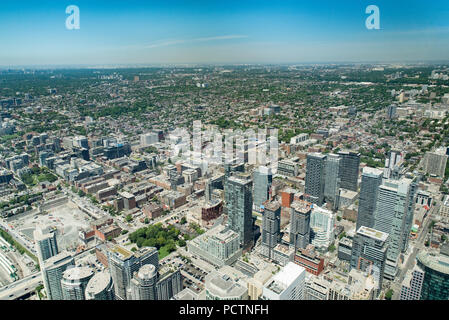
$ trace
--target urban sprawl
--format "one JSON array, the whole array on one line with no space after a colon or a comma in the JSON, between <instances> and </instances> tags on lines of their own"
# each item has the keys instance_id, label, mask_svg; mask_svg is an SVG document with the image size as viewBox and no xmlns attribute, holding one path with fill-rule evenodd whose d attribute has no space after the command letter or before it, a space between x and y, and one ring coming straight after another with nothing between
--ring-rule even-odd
<instances>
[{"instance_id":1,"label":"urban sprawl","mask_svg":"<svg viewBox=\"0 0 449 320\"><path fill-rule=\"evenodd\" d=\"M176 66L129 68L37 69L0 69L0 300L449 300L449 66L424 64L294 65ZM194 137L194 121L201 121L200 139ZM276 150L276 160L258 155ZM274 129L276 133L276 149L269 140ZM222 151L206 158L218 145ZM234 152L224 152L227 141Z\"/></svg>"}]
</instances>

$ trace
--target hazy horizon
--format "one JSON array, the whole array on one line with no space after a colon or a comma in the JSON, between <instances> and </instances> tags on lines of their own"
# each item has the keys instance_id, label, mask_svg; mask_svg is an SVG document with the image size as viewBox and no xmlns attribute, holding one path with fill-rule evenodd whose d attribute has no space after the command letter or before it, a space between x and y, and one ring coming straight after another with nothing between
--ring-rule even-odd
<instances>
[{"instance_id":1,"label":"hazy horizon","mask_svg":"<svg viewBox=\"0 0 449 320\"><path fill-rule=\"evenodd\" d=\"M310 64L333 63L404 63L449 60L449 2L442 0L427 2L415 0L411 1L338 1L322 0L317 2L303 1L229 1L225 3L213 1L128 1L41 1L1 1L0 6L0 29L8 31L0 34L0 38L3 48L0 52L0 66L7 68L16 66L119 65L150 65L199 64L222 65L249 64ZM380 30L368 30L364 24L369 14L364 12L368 5L377 5L380 11ZM77 5L80 10L80 30L68 30L65 25L68 15L65 11L68 5Z\"/></svg>"}]
</instances>

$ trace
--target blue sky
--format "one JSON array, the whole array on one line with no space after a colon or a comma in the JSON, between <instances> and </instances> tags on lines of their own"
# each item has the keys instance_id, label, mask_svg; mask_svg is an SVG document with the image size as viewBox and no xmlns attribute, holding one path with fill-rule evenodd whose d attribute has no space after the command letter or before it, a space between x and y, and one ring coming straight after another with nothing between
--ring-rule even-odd
<instances>
[{"instance_id":1,"label":"blue sky","mask_svg":"<svg viewBox=\"0 0 449 320\"><path fill-rule=\"evenodd\" d=\"M438 60L449 60L449 0L406 1L384 0L367 1L363 0L265 1L235 0L219 1L139 1L135 0L119 1L69 0L37 1L1 0L0 5L0 66L66 64L148 64L171 63L280 63L393 61L398 62ZM365 26L366 15L365 8L372 3L380 8L380 30L368 30ZM66 30L65 23L67 16L65 10L68 5L77 5L80 9L80 30Z\"/></svg>"}]
</instances>

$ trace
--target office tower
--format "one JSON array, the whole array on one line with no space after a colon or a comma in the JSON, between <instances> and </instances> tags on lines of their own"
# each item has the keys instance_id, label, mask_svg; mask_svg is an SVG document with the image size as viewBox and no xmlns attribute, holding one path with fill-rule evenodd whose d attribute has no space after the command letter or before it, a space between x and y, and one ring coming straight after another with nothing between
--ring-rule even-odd
<instances>
[{"instance_id":1,"label":"office tower","mask_svg":"<svg viewBox=\"0 0 449 320\"><path fill-rule=\"evenodd\" d=\"M364 167L362 172L361 189L360 187L359 203L357 219L356 228L357 231L361 226L365 226L371 228L374 226L374 215L376 206L378 190L379 187L382 183L382 179L383 175L382 171L374 168Z\"/></svg>"},{"instance_id":2,"label":"office tower","mask_svg":"<svg viewBox=\"0 0 449 320\"><path fill-rule=\"evenodd\" d=\"M108 264L111 276L113 280L116 300L127 300L127 294L133 274L139 270L142 265L149 264L153 264L158 270L158 252L156 248L152 247L144 247L134 253L119 245L116 245L108 251Z\"/></svg>"},{"instance_id":3,"label":"office tower","mask_svg":"<svg viewBox=\"0 0 449 320\"><path fill-rule=\"evenodd\" d=\"M423 160L423 169L427 174L431 175L435 175L443 178L445 175L445 171L448 158L448 155L446 155L446 148L441 148L431 152L426 152L425 156Z\"/></svg>"},{"instance_id":4,"label":"office tower","mask_svg":"<svg viewBox=\"0 0 449 320\"><path fill-rule=\"evenodd\" d=\"M157 300L157 294L156 287L158 278L156 266L149 264L142 266L139 271L135 273L133 278L131 281L131 286L132 296L134 300Z\"/></svg>"},{"instance_id":5,"label":"office tower","mask_svg":"<svg viewBox=\"0 0 449 320\"><path fill-rule=\"evenodd\" d=\"M71 254L66 251L62 251L62 252L49 258L41 265L41 269L43 280L44 287L49 300L63 300L63 293L61 283L63 276L64 271L70 266L74 266L74 259Z\"/></svg>"},{"instance_id":6,"label":"office tower","mask_svg":"<svg viewBox=\"0 0 449 320\"><path fill-rule=\"evenodd\" d=\"M392 173L396 166L400 165L403 159L402 153L399 151L393 150L388 151L388 156L385 161L384 175L382 176L386 179L388 179L392 178Z\"/></svg>"},{"instance_id":7,"label":"office tower","mask_svg":"<svg viewBox=\"0 0 449 320\"><path fill-rule=\"evenodd\" d=\"M334 239L335 224L336 216L332 211L314 205L311 212L310 219L310 241L315 247L320 248L327 249Z\"/></svg>"},{"instance_id":8,"label":"office tower","mask_svg":"<svg viewBox=\"0 0 449 320\"><path fill-rule=\"evenodd\" d=\"M242 252L240 245L240 238L238 233L232 230L227 226L219 225L211 229L205 233L188 242L187 245L188 250L191 254L196 255L216 266L220 267L224 265L230 265L237 261L237 259L241 256Z\"/></svg>"},{"instance_id":9,"label":"office tower","mask_svg":"<svg viewBox=\"0 0 449 320\"><path fill-rule=\"evenodd\" d=\"M387 119L391 120L392 119L396 117L397 106L394 104L387 106L387 110L386 111L387 115Z\"/></svg>"},{"instance_id":10,"label":"office tower","mask_svg":"<svg viewBox=\"0 0 449 320\"><path fill-rule=\"evenodd\" d=\"M272 176L271 169L265 166L261 166L255 170L253 175L254 187L254 198L253 202L254 210L261 212L263 208L263 203L269 199L270 188L272 183Z\"/></svg>"},{"instance_id":11,"label":"office tower","mask_svg":"<svg viewBox=\"0 0 449 320\"><path fill-rule=\"evenodd\" d=\"M93 276L94 274L92 269L87 267L74 267L68 268L63 272L61 283L62 292L64 300L85 300L85 290L87 286L89 281Z\"/></svg>"},{"instance_id":12,"label":"office tower","mask_svg":"<svg viewBox=\"0 0 449 320\"><path fill-rule=\"evenodd\" d=\"M312 203L316 204L320 206L323 204L324 200L325 171L325 165L326 155L318 153L311 153L307 155L306 173L305 182L305 188L306 200Z\"/></svg>"},{"instance_id":13,"label":"office tower","mask_svg":"<svg viewBox=\"0 0 449 320\"><path fill-rule=\"evenodd\" d=\"M232 176L227 179L225 191L225 199L228 218L228 223L231 229L239 234L241 244L244 248L252 244L253 238L252 206L253 199L252 198L252 182L248 176L239 175L241 176Z\"/></svg>"},{"instance_id":14,"label":"office tower","mask_svg":"<svg viewBox=\"0 0 449 320\"><path fill-rule=\"evenodd\" d=\"M325 163L325 176L324 195L325 199L330 202L334 204L334 208L336 208L338 203L338 199L337 198L339 191L340 180L339 175L339 171L341 164L341 156L334 154L328 154Z\"/></svg>"},{"instance_id":15,"label":"office tower","mask_svg":"<svg viewBox=\"0 0 449 320\"><path fill-rule=\"evenodd\" d=\"M424 271L416 265L412 269L407 271L406 275L403 281L400 293L400 300L420 300L423 282L424 280Z\"/></svg>"},{"instance_id":16,"label":"office tower","mask_svg":"<svg viewBox=\"0 0 449 320\"><path fill-rule=\"evenodd\" d=\"M58 247L56 237L56 233L54 230L48 231L50 230L44 230L43 231L41 227L37 227L33 233L34 237L35 244L36 250L38 257L39 263L42 264L46 260L54 255L58 254Z\"/></svg>"},{"instance_id":17,"label":"office tower","mask_svg":"<svg viewBox=\"0 0 449 320\"><path fill-rule=\"evenodd\" d=\"M340 176L340 187L349 190L357 192L358 186L358 179L360 159L360 153L357 153L349 151L341 151L337 154L342 157L341 164L339 172Z\"/></svg>"},{"instance_id":18,"label":"office tower","mask_svg":"<svg viewBox=\"0 0 449 320\"><path fill-rule=\"evenodd\" d=\"M449 256L439 253L432 253L421 250L417 256L417 264L424 272L424 278L421 293L421 300L449 300Z\"/></svg>"},{"instance_id":19,"label":"office tower","mask_svg":"<svg viewBox=\"0 0 449 320\"><path fill-rule=\"evenodd\" d=\"M365 271L374 276L375 279L378 283L380 289L382 288L382 284L388 251L389 251L388 242L389 235L384 232L363 226L356 231L353 241L351 256L350 267L359 270Z\"/></svg>"},{"instance_id":20,"label":"office tower","mask_svg":"<svg viewBox=\"0 0 449 320\"><path fill-rule=\"evenodd\" d=\"M114 287L113 282L108 270L104 270L95 274L89 281L86 288L85 293L86 300L114 300Z\"/></svg>"},{"instance_id":21,"label":"office tower","mask_svg":"<svg viewBox=\"0 0 449 320\"><path fill-rule=\"evenodd\" d=\"M302 267L292 262L290 262L285 266L276 274L264 285L263 289L262 300L303 300L304 296L305 286L305 282L306 270Z\"/></svg>"},{"instance_id":22,"label":"office tower","mask_svg":"<svg viewBox=\"0 0 449 320\"><path fill-rule=\"evenodd\" d=\"M281 208L279 202L270 202L266 204L263 215L262 230L262 248L263 254L267 257L271 259L273 257L272 252L273 248L277 245L280 239L280 222Z\"/></svg>"},{"instance_id":23,"label":"office tower","mask_svg":"<svg viewBox=\"0 0 449 320\"><path fill-rule=\"evenodd\" d=\"M157 294L157 300L169 300L183 289L183 281L182 276L179 269L175 270L176 271L168 270L165 273L161 272L158 277L157 288L156 290Z\"/></svg>"},{"instance_id":24,"label":"office tower","mask_svg":"<svg viewBox=\"0 0 449 320\"><path fill-rule=\"evenodd\" d=\"M291 220L290 231L290 244L294 246L296 251L297 248L306 248L310 241L310 218L313 204L303 201L295 201L291 204L290 213Z\"/></svg>"},{"instance_id":25,"label":"office tower","mask_svg":"<svg viewBox=\"0 0 449 320\"><path fill-rule=\"evenodd\" d=\"M412 187L412 180L407 178L402 178L399 180L388 180L384 181L383 185L379 186L377 200L374 217L374 229L390 234L389 235L388 263L385 272L386 277L390 279L394 278L397 270L396 263L400 253L406 251L407 247L409 234L413 217L414 207L414 192L417 189Z\"/></svg>"}]
</instances>

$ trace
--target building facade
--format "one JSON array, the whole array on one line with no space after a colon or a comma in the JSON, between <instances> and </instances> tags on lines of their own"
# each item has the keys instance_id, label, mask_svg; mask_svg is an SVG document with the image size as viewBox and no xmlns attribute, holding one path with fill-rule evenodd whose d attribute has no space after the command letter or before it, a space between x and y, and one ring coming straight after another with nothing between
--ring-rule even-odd
<instances>
[{"instance_id":1,"label":"building facade","mask_svg":"<svg viewBox=\"0 0 449 320\"><path fill-rule=\"evenodd\" d=\"M379 187L382 183L383 173L382 171L374 168L364 167L362 173L361 188L360 190L358 212L357 217L356 230L358 230L361 226L365 226L371 228L374 226L374 216L377 200L377 196Z\"/></svg>"}]
</instances>

